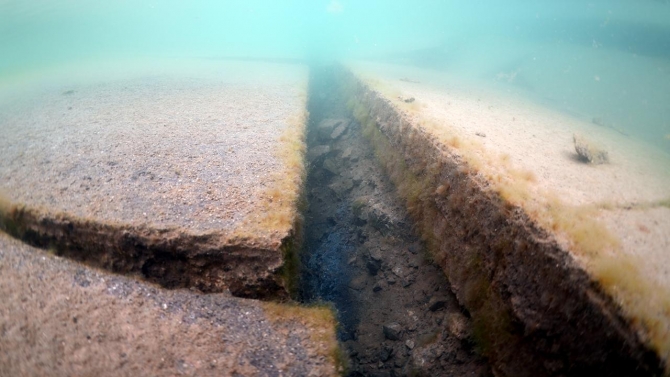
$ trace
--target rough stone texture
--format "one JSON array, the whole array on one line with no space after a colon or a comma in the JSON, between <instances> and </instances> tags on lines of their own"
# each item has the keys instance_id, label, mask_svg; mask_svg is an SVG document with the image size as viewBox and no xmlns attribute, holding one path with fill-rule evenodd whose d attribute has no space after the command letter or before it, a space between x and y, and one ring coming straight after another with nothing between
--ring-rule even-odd
<instances>
[{"instance_id":1,"label":"rough stone texture","mask_svg":"<svg viewBox=\"0 0 670 377\"><path fill-rule=\"evenodd\" d=\"M463 160L398 108L393 101L381 93L371 89L348 72L344 72L342 81L351 80L348 89L366 113L359 116L376 130L368 130L378 153L398 187L411 180L424 182L425 186L410 210L417 220L423 223L424 236L436 244L435 256L444 270L456 295L472 317L474 338L491 363L497 375L518 376L568 375L603 375L624 376L661 374L664 367L658 355L645 344L645 340L624 316L619 306L602 289L552 234L540 228L521 208L505 204L482 176L470 173L463 166ZM413 354L412 362L417 364L445 354L441 347L429 347ZM428 166L438 166L436 177L430 177Z\"/></svg>"},{"instance_id":2,"label":"rough stone texture","mask_svg":"<svg viewBox=\"0 0 670 377\"><path fill-rule=\"evenodd\" d=\"M222 294L202 294L184 290L167 291L147 283L95 270L25 245L0 233L0 361L0 376L127 376L147 375L156 376L278 376L337 375L332 358L335 343L333 322L316 322L309 320L312 310L291 308L286 312L278 305L237 298Z\"/></svg>"},{"instance_id":3,"label":"rough stone texture","mask_svg":"<svg viewBox=\"0 0 670 377\"><path fill-rule=\"evenodd\" d=\"M59 85L0 103L0 191L13 206L6 206L0 215L9 231L38 246L55 247L56 251L117 272L140 273L169 287L195 287L212 292L231 290L235 295L255 297L286 296L285 283L278 275L285 263L283 252L291 247L294 235L296 187L283 185L286 179L301 180L297 171L289 171L278 153L284 145L301 142L305 105L306 69L298 65L212 63L206 75L197 70L161 75L146 75L135 78ZM248 70L258 73L257 79L244 76ZM272 219L278 212L287 213L281 220Z\"/></svg>"}]
</instances>

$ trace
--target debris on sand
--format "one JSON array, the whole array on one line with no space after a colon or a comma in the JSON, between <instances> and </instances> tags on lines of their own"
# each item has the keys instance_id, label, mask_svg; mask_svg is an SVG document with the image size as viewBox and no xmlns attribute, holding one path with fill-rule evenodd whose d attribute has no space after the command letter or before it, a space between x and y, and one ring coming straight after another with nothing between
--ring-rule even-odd
<instances>
[{"instance_id":1,"label":"debris on sand","mask_svg":"<svg viewBox=\"0 0 670 377\"><path fill-rule=\"evenodd\" d=\"M604 164L609 162L608 152L582 136L577 134L573 134L573 139L576 151L580 159L585 162L593 164Z\"/></svg>"}]
</instances>

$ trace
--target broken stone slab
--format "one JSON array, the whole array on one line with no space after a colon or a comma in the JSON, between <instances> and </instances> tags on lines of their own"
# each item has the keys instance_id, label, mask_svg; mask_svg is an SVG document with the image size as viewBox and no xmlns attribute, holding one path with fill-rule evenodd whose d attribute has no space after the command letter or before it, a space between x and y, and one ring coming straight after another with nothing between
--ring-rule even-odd
<instances>
[{"instance_id":1,"label":"broken stone slab","mask_svg":"<svg viewBox=\"0 0 670 377\"><path fill-rule=\"evenodd\" d=\"M0 226L35 245L54 248L58 254L121 273L137 274L168 287L194 287L206 292L230 291L235 295L247 297L286 297L290 289L293 269L285 257L297 249L298 217L297 204L302 184L307 72L304 66L263 63L235 63L213 62L204 70L173 73L169 76L146 75L124 80L79 83L71 95L63 96L64 89L58 87L0 102L2 137L0 141L0 189L7 203L0 212ZM245 73L249 70L267 73L262 81Z\"/></svg>"},{"instance_id":2,"label":"broken stone slab","mask_svg":"<svg viewBox=\"0 0 670 377\"><path fill-rule=\"evenodd\" d=\"M227 294L204 294L187 290L166 290L149 283L87 267L29 246L0 232L0 296L4 299L0 309L0 366L1 374L10 376L29 375L70 376L81 375L135 376L139 370L144 375L191 375L208 376L231 375L339 375L333 354L337 348L334 317L329 310L321 308L302 308L233 297Z\"/></svg>"}]
</instances>

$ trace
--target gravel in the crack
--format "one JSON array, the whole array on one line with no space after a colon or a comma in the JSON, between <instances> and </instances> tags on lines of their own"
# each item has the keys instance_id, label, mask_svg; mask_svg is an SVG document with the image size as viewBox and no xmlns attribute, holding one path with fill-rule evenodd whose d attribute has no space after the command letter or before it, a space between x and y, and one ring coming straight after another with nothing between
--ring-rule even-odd
<instances>
[{"instance_id":1,"label":"gravel in the crack","mask_svg":"<svg viewBox=\"0 0 670 377\"><path fill-rule=\"evenodd\" d=\"M441 269L432 263L412 228L412 224L392 185L376 161L370 147L361 134L360 125L352 119L337 139L326 139L327 129L350 117L343 99L337 95L337 84L328 80L328 75L314 74L310 107L310 128L308 134L309 173L307 183L307 198L309 205L306 213L305 244L303 255L302 295L305 301L332 301L338 311L340 323L339 337L350 357L352 376L442 375L487 376L491 373L486 361L477 355L470 337L470 321L458 304Z\"/></svg>"}]
</instances>

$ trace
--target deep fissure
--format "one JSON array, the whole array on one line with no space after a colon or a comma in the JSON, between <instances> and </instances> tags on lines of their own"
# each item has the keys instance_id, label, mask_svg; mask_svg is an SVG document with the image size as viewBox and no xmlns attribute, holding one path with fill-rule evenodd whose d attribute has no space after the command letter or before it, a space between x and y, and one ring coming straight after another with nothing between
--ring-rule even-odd
<instances>
[{"instance_id":1,"label":"deep fissure","mask_svg":"<svg viewBox=\"0 0 670 377\"><path fill-rule=\"evenodd\" d=\"M362 134L361 126L353 117L344 92L336 78L334 66L322 66L311 69L308 108L310 114L307 136L307 162L309 169L305 188L308 205L305 214L304 239L299 297L302 302L326 301L334 304L340 323L338 337L350 359L350 375L490 375L486 361L478 355L471 340L468 314L458 304L441 269L430 260L394 187L375 158L372 148Z\"/></svg>"}]
</instances>

